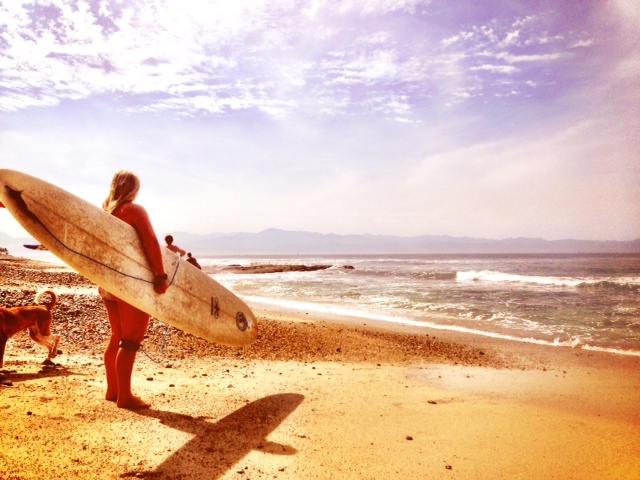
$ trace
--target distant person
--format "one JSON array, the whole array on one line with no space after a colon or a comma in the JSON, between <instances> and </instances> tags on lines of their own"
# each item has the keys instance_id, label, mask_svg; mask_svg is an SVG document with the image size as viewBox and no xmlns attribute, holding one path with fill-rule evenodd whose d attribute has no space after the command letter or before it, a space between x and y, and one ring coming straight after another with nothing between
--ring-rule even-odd
<instances>
[{"instance_id":1,"label":"distant person","mask_svg":"<svg viewBox=\"0 0 640 480\"><path fill-rule=\"evenodd\" d=\"M198 269L202 269L195 257L194 258L190 252L188 254L187 252L187 257L186 261L197 267Z\"/></svg>"},{"instance_id":2,"label":"distant person","mask_svg":"<svg viewBox=\"0 0 640 480\"><path fill-rule=\"evenodd\" d=\"M111 329L111 335L104 353L104 360L107 384L105 400L114 401L120 408L147 408L151 405L136 396L131 392L131 378L136 354L146 334L150 319L150 315L125 302L100 287L99 291L106 308ZM164 294L169 287L163 261L161 248L147 213L141 205L133 203L137 196L140 186L140 179L131 172L122 170L116 173L112 180L109 193L103 204L103 209L122 221L134 227L141 241L150 269L154 273L153 288L157 294Z\"/></svg>"},{"instance_id":3,"label":"distant person","mask_svg":"<svg viewBox=\"0 0 640 480\"><path fill-rule=\"evenodd\" d=\"M184 257L186 253L187 252L176 245L173 244L174 239L172 235L167 235L165 238L166 246L167 248L175 253L176 253L181 256L179 257Z\"/></svg>"}]
</instances>

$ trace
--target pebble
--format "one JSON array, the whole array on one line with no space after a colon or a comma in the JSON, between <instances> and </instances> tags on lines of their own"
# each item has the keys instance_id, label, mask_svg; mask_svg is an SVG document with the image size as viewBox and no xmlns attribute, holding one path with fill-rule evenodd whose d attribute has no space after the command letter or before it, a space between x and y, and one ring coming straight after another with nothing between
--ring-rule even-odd
<instances>
[{"instance_id":1,"label":"pebble","mask_svg":"<svg viewBox=\"0 0 640 480\"><path fill-rule=\"evenodd\" d=\"M145 350L156 358L164 358L163 365L166 369L178 367L180 361L194 357L239 358L243 361L252 360L293 360L313 363L319 361L364 361L380 367L390 362L411 362L417 359L431 359L447 363L490 366L504 363L490 352L451 342L440 341L435 336L373 331L357 327L349 328L337 327L327 322L308 324L291 324L265 318L259 320L260 332L257 340L252 346L241 350L203 341L173 328L167 336L167 325L152 317L145 341ZM110 330L104 305L93 284L76 273L53 269L48 265L0 256L0 304L7 307L31 305L38 290L44 286L54 288L58 286L94 289L92 294L61 293L54 314L53 331L62 336L60 346L67 356L93 349L98 356L109 338ZM11 340L25 348L32 348L33 342L22 337ZM37 347L35 356L43 355L44 349ZM5 290L4 285L12 287Z\"/></svg>"}]
</instances>

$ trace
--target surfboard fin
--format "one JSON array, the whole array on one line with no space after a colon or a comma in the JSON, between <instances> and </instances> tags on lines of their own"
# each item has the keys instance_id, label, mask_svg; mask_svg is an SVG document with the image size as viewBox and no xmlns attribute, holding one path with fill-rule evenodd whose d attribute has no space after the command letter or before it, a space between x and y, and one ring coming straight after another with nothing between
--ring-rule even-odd
<instances>
[{"instance_id":1,"label":"surfboard fin","mask_svg":"<svg viewBox=\"0 0 640 480\"><path fill-rule=\"evenodd\" d=\"M39 244L35 245L31 245L25 244L24 247L33 250L49 250L43 245Z\"/></svg>"}]
</instances>

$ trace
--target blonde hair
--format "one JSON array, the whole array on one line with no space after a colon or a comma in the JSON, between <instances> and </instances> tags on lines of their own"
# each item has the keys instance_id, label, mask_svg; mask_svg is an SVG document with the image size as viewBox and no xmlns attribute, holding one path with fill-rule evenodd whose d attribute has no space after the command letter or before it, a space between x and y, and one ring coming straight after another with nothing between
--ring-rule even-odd
<instances>
[{"instance_id":1,"label":"blonde hair","mask_svg":"<svg viewBox=\"0 0 640 480\"><path fill-rule=\"evenodd\" d=\"M121 170L115 174L111 183L109 194L103 203L103 209L109 213L111 213L124 203L133 201L137 196L140 186L140 181L135 173L125 170Z\"/></svg>"}]
</instances>

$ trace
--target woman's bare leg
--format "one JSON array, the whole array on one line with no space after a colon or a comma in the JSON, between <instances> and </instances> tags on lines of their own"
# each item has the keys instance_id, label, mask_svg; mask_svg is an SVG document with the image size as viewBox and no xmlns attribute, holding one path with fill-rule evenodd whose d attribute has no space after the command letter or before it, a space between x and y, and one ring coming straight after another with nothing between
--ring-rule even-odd
<instances>
[{"instance_id":1,"label":"woman's bare leg","mask_svg":"<svg viewBox=\"0 0 640 480\"><path fill-rule=\"evenodd\" d=\"M103 299L106 307L111 328L111 335L104 352L104 363L106 372L107 388L105 398L109 401L116 401L118 397L118 383L116 369L116 359L121 339L120 320L120 316L117 302L111 300Z\"/></svg>"},{"instance_id":2,"label":"woman's bare leg","mask_svg":"<svg viewBox=\"0 0 640 480\"><path fill-rule=\"evenodd\" d=\"M147 408L152 405L144 401L132 393L131 386L131 379L135 360L137 352L137 348L143 340L149 324L150 316L134 307L123 302L119 302L121 318L121 324L122 338L120 347L117 353L115 365L116 369L118 389L117 406L123 408Z\"/></svg>"}]
</instances>

